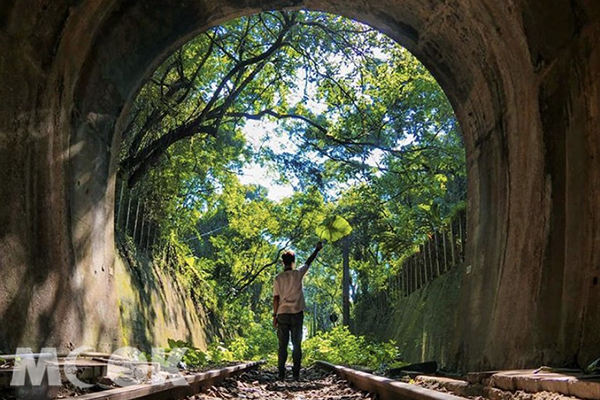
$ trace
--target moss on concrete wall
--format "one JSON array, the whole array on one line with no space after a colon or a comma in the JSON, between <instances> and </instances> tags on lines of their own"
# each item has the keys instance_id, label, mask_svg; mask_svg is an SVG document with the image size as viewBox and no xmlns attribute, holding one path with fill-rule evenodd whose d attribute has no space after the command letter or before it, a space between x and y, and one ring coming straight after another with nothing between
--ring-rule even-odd
<instances>
[{"instance_id":1,"label":"moss on concrete wall","mask_svg":"<svg viewBox=\"0 0 600 400\"><path fill-rule=\"evenodd\" d=\"M193 303L186 289L170 275L164 272L147 260L142 260L137 266L132 266L117 255L115 265L115 277L119 308L120 338L121 345L132 346L148 350L154 347L162 347L167 346L167 339L171 338L186 341L204 350L207 345L207 328L209 324L203 309Z\"/></svg>"},{"instance_id":2,"label":"moss on concrete wall","mask_svg":"<svg viewBox=\"0 0 600 400\"><path fill-rule=\"evenodd\" d=\"M459 313L460 294L461 282L464 271L462 266L451 270L405 298L398 299L383 307L372 305L358 305L356 312L356 330L362 334L370 334L381 340L395 340L401 350L401 356L403 360L413 363L433 360L438 362L443 368L456 369L454 354L448 352L455 347L453 343L456 333L457 318Z\"/></svg>"}]
</instances>

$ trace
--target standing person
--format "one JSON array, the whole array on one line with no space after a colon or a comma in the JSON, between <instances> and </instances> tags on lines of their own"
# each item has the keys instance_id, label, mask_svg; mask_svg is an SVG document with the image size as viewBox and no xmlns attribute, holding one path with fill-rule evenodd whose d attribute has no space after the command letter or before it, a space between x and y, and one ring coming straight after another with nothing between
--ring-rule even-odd
<instances>
[{"instance_id":1,"label":"standing person","mask_svg":"<svg viewBox=\"0 0 600 400\"><path fill-rule=\"evenodd\" d=\"M279 380L285 380L285 365L287 358L287 349L291 333L293 348L293 367L292 371L294 379L299 379L302 355L301 344L303 332L303 312L305 308L302 281L311 264L316 258L323 245L319 241L314 251L303 266L296 270L295 265L296 258L294 252L290 250L286 251L282 256L284 271L275 277L273 295L273 324L277 331L279 343L278 358Z\"/></svg>"}]
</instances>

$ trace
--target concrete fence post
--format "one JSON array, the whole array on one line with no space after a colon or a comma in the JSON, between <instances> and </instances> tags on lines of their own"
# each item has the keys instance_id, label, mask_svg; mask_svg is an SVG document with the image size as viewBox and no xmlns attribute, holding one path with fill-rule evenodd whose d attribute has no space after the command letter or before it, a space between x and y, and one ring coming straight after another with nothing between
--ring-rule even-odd
<instances>
[{"instance_id":1,"label":"concrete fence post","mask_svg":"<svg viewBox=\"0 0 600 400\"><path fill-rule=\"evenodd\" d=\"M131 191L129 191L129 196L127 210L126 221L124 229L124 232L127 233L129 226L130 215L132 198L133 197Z\"/></svg>"},{"instance_id":2,"label":"concrete fence post","mask_svg":"<svg viewBox=\"0 0 600 400\"><path fill-rule=\"evenodd\" d=\"M436 267L437 276L441 276L440 259L440 255L438 239L438 232L434 232L434 238L433 236L435 248L434 246Z\"/></svg>"},{"instance_id":3,"label":"concrete fence post","mask_svg":"<svg viewBox=\"0 0 600 400\"><path fill-rule=\"evenodd\" d=\"M448 271L448 251L446 248L446 230L443 230L442 233L442 246L444 249L444 272Z\"/></svg>"},{"instance_id":4,"label":"concrete fence post","mask_svg":"<svg viewBox=\"0 0 600 400\"><path fill-rule=\"evenodd\" d=\"M460 260L463 261L464 261L464 240L463 233L462 220L462 216L459 212L458 219L459 228L460 248Z\"/></svg>"},{"instance_id":5,"label":"concrete fence post","mask_svg":"<svg viewBox=\"0 0 600 400\"><path fill-rule=\"evenodd\" d=\"M143 238L145 223L146 219L144 217L145 203L142 204L141 221L141 226L139 240L139 247L142 248L143 246Z\"/></svg>"},{"instance_id":6,"label":"concrete fence post","mask_svg":"<svg viewBox=\"0 0 600 400\"><path fill-rule=\"evenodd\" d=\"M134 228L132 237L135 244L135 239L137 234L137 230L140 211L140 205L141 201L138 200L137 203L135 219L134 224Z\"/></svg>"},{"instance_id":7,"label":"concrete fence post","mask_svg":"<svg viewBox=\"0 0 600 400\"><path fill-rule=\"evenodd\" d=\"M115 226L119 226L121 218L122 207L124 192L125 186L126 185L122 184L120 192L119 199L117 206L117 216L115 224Z\"/></svg>"}]
</instances>

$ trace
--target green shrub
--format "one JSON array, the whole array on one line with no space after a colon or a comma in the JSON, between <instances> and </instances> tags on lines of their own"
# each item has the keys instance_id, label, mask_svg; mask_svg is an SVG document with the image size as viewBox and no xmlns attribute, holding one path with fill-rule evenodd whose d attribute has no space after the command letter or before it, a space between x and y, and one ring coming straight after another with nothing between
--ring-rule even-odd
<instances>
[{"instance_id":1,"label":"green shrub","mask_svg":"<svg viewBox=\"0 0 600 400\"><path fill-rule=\"evenodd\" d=\"M358 336L351 333L347 327L342 326L338 326L327 332L321 332L303 342L303 351L304 363L308 365L313 363L318 360L326 361L334 364L338 364L350 366L360 366L375 370L382 370L393 364L398 364L398 359L399 353L395 342L391 341L383 343L367 341L363 336Z\"/></svg>"},{"instance_id":2,"label":"green shrub","mask_svg":"<svg viewBox=\"0 0 600 400\"><path fill-rule=\"evenodd\" d=\"M201 350L193 346L189 343L184 341L178 340L168 339L169 348L165 350L165 354L169 354L175 351L183 351L183 349L187 349L187 350L180 359L185 364L187 368L192 369L197 369L205 366L211 361L209 355ZM165 365L166 360L162 360L161 364ZM178 366L172 365L169 367L176 367Z\"/></svg>"}]
</instances>

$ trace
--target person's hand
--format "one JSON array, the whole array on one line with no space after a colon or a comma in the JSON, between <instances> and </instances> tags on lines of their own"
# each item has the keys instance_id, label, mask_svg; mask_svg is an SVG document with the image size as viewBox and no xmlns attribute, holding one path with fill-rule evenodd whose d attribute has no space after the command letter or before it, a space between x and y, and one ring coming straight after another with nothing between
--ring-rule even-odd
<instances>
[{"instance_id":1,"label":"person's hand","mask_svg":"<svg viewBox=\"0 0 600 400\"><path fill-rule=\"evenodd\" d=\"M320 241L319 241L316 246L316 250L319 251L323 248L323 243Z\"/></svg>"},{"instance_id":2,"label":"person's hand","mask_svg":"<svg viewBox=\"0 0 600 400\"><path fill-rule=\"evenodd\" d=\"M278 324L277 317L275 316L273 316L273 326L276 330L278 326Z\"/></svg>"}]
</instances>

